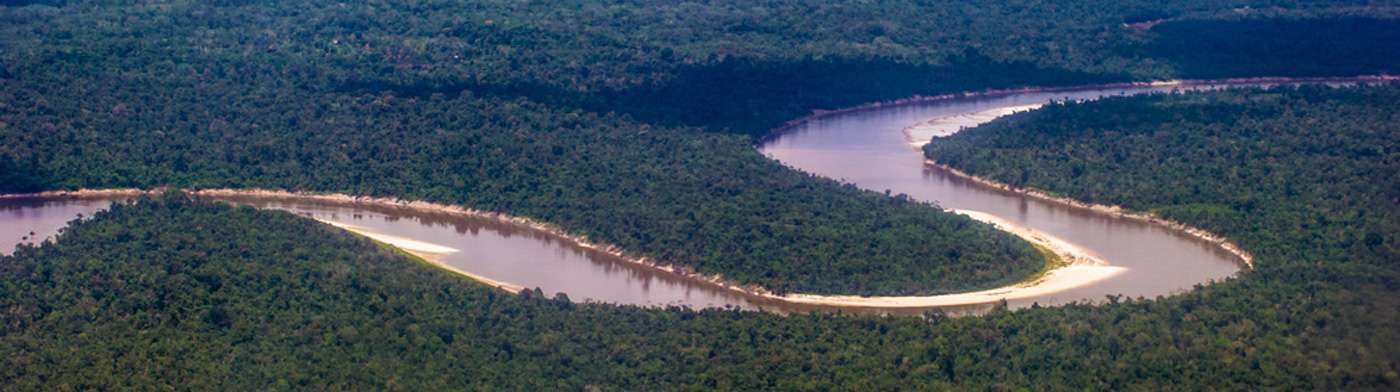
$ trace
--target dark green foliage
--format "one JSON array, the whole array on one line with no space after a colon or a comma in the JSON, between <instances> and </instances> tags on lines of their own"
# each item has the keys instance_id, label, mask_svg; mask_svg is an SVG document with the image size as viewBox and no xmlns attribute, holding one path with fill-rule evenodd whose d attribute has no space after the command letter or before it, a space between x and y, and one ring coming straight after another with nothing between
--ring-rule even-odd
<instances>
[{"instance_id":1,"label":"dark green foliage","mask_svg":"<svg viewBox=\"0 0 1400 392\"><path fill-rule=\"evenodd\" d=\"M1328 76L1400 72L1400 20L1357 17L1310 19L1186 20L1163 23L1150 29L1152 40L1138 51L1142 56L1170 61L1184 75L1194 78L1283 75L1298 76Z\"/></svg>"},{"instance_id":2,"label":"dark green foliage","mask_svg":"<svg viewBox=\"0 0 1400 392\"><path fill-rule=\"evenodd\" d=\"M540 103L633 114L645 122L680 123L761 136L770 127L814 109L833 109L877 100L998 87L1077 84L1138 79L1351 74L1394 71L1396 11L1384 2L1312 1L1272 1L1248 9L1231 0L1157 1L1012 1L890 2L847 4L731 1L611 2L419 1L166 2L161 5L75 4L59 9L44 7L0 8L4 37L0 57L9 73L46 85L81 82L95 88L158 87L150 83L177 80L206 85L204 95L236 91L394 92L401 96L474 90L480 95L523 96ZM1162 18L1168 21L1143 31L1124 24Z\"/></svg>"},{"instance_id":3,"label":"dark green foliage","mask_svg":"<svg viewBox=\"0 0 1400 392\"><path fill-rule=\"evenodd\" d=\"M785 61L726 60L717 64L680 68L675 77L664 84L617 91L604 91L587 98L579 98L575 105L601 111L614 111L656 123L693 125L762 135L772 126L803 116L815 109L838 109L872 101L897 99L919 94L1015 87L1030 85L1074 85L1126 80L1127 75L1102 75L1043 68L1034 63L1023 61L1010 62L994 60L970 50L938 66L904 63L874 58Z\"/></svg>"},{"instance_id":4,"label":"dark green foliage","mask_svg":"<svg viewBox=\"0 0 1400 392\"><path fill-rule=\"evenodd\" d=\"M1063 103L1006 119L930 143L926 149L931 159L1015 185L1042 189L1079 199L1156 212L1169 218L1201 224L1213 231L1235 233L1241 244L1257 253L1315 260L1369 261L1385 264L1384 246L1400 231L1397 203L1400 193L1400 131L1400 86L1336 89L1309 87L1297 89L1251 90L1107 99L1090 103Z\"/></svg>"},{"instance_id":5,"label":"dark green foliage","mask_svg":"<svg viewBox=\"0 0 1400 392\"><path fill-rule=\"evenodd\" d=\"M35 192L48 188L42 184L42 177L36 175L32 166L23 162L17 162L8 156L0 155L0 184L4 184L3 189L10 192Z\"/></svg>"},{"instance_id":6,"label":"dark green foliage","mask_svg":"<svg viewBox=\"0 0 1400 392\"><path fill-rule=\"evenodd\" d=\"M752 149L744 138L685 129L661 128L575 110L560 110L527 102L469 96L410 98L332 95L225 99L156 91L130 102L102 97L68 101L66 93L42 99L21 90L12 95L18 102L42 102L60 117L38 109L0 116L15 129L51 129L43 133L0 132L0 152L38 158L37 170L18 170L16 174L46 173L39 184L55 187L232 187L279 188L419 199L509 213L553 222L599 241L670 262L781 291L902 294L956 291L1005 284L1040 269L1044 261L1029 245L985 225L923 205L886 197L785 169ZM16 182L0 185L3 190L25 190ZM90 132L86 124L101 124L102 132ZM203 113L177 110L205 106ZM968 279L979 272L988 279Z\"/></svg>"},{"instance_id":7,"label":"dark green foliage","mask_svg":"<svg viewBox=\"0 0 1400 392\"><path fill-rule=\"evenodd\" d=\"M176 1L154 3L69 1L0 9L0 191L123 186L261 186L418 198L530 216L645 254L781 289L835 292L931 292L996 284L955 279L970 270L1013 279L1035 269L1022 243L966 220L781 169L750 149L751 136L806 112L910 95L1007 86L1195 77L1372 73L1394 70L1394 10L1385 2L1269 1L1243 8L1236 0L1138 1L761 2ZM289 216L169 200L122 208L76 228L55 244L0 259L0 384L9 389L149 388L154 389L581 389L589 384L613 390L702 389L1117 389L1396 389L1400 324L1394 207L1394 137L1365 136L1396 101L1340 100L1335 109L1357 106L1355 121L1329 115L1311 97L1298 104L1315 109L1276 129L1338 130L1329 138L1243 139L1206 151L1143 152L1085 137L1082 148L1168 158L1129 164L1009 169L1007 178L1081 197L1151 209L1229 236L1259 255L1259 271L1168 299L1009 312L964 319L862 318L652 310L586 305L501 294L420 266L373 245ZM1290 118L1282 103L1219 107L1185 124ZM961 260L927 258L950 245L967 247ZM1124 114L1119 134L1148 122ZM1123 23L1170 19L1146 31ZM1339 155L1309 167L1315 149ZM1065 174L1103 181L1057 182ZM1126 173L1167 173L1160 177L1118 177ZM1172 154L1210 160L1171 162Z\"/></svg>"},{"instance_id":8,"label":"dark green foliage","mask_svg":"<svg viewBox=\"0 0 1400 392\"><path fill-rule=\"evenodd\" d=\"M271 187L425 199L538 218L645 255L783 291L899 294L943 292L993 286L1026 276L1042 263L1024 244L961 218L792 173L752 152L749 137L808 111L912 95L1033 84L1055 85L1178 76L1171 61L1141 61L1141 47L1201 30L1168 28L1174 21L1143 33L1121 23L1145 15L1212 19L1234 3L1204 0L1163 5L1153 2L880 4L822 5L805 2L624 3L490 2L171 2L158 5L96 3L0 8L0 137L1 191L88 187ZM1394 53L1381 50L1366 64L1333 69L1325 62L1308 72L1373 72ZM1292 14L1326 16L1336 4L1281 2ZM1204 52L1172 43L1168 59ZM1242 77L1274 69L1234 69ZM988 279L958 279L973 270ZM949 257L948 247L965 248L960 257ZM1355 36L1361 50L1374 36ZM702 130L729 130L740 135L707 134ZM1372 33L1394 23L1377 20ZM1288 62L1311 62L1290 54Z\"/></svg>"},{"instance_id":9,"label":"dark green foliage","mask_svg":"<svg viewBox=\"0 0 1400 392\"><path fill-rule=\"evenodd\" d=\"M856 317L823 314L784 316L752 312L664 310L581 304L500 292L411 260L388 248L291 214L189 201L176 194L118 207L71 227L50 245L20 248L14 256L0 256L0 378L12 390L139 389L247 390L252 389L580 389L590 385L609 390L704 389L848 390L931 389L1159 389L1166 385L1215 389L1300 388L1395 388L1393 352L1400 330L1397 297L1360 295L1395 284L1397 276L1389 270L1342 268L1332 264L1265 269L1244 280L1217 284L1169 299L993 313L970 318Z\"/></svg>"},{"instance_id":10,"label":"dark green foliage","mask_svg":"<svg viewBox=\"0 0 1400 392\"><path fill-rule=\"evenodd\" d=\"M1400 133L1400 85L1335 89L1319 87L1248 90L1111 98L1093 102L1050 105L1041 110L1012 116L926 145L928 157L975 174L1085 200L1150 211L1225 235L1256 255L1257 271L1245 275L1237 292L1235 283L1200 289L1201 295L1163 301L1176 313L1204 301L1218 305L1263 301L1230 310L1247 319L1265 341L1282 342L1313 352L1314 359L1370 367L1374 378L1354 378L1352 387L1395 388L1400 357L1389 347L1397 347L1400 318L1396 301L1400 283ZM1314 327L1328 328L1337 321L1351 326L1319 333L1305 331ZM1310 309L1318 298L1330 298L1327 310ZM1246 353L1258 348L1247 343L1236 348Z\"/></svg>"}]
</instances>

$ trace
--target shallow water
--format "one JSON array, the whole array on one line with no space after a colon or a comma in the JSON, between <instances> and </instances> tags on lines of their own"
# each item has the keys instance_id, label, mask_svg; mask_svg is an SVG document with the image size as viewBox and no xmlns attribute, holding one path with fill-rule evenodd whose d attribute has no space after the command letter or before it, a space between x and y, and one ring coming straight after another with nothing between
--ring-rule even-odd
<instances>
[{"instance_id":1,"label":"shallow water","mask_svg":"<svg viewBox=\"0 0 1400 392\"><path fill-rule=\"evenodd\" d=\"M532 288L539 287L548 297L563 292L575 301L602 302L654 306L681 305L693 308L735 306L753 308L751 304L738 294L712 288L675 275L633 265L613 255L576 245L564 239L526 227L485 219L399 208L259 198L232 198L223 200L262 208L284 210L319 220L352 225L378 232L452 248L457 251L436 256L443 263L492 279Z\"/></svg>"}]
</instances>

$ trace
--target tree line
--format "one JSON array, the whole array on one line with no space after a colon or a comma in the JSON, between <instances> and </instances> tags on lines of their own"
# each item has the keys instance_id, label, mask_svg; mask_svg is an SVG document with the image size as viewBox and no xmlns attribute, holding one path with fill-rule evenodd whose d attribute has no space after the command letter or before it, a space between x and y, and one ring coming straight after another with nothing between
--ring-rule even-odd
<instances>
[{"instance_id":1,"label":"tree line","mask_svg":"<svg viewBox=\"0 0 1400 392\"><path fill-rule=\"evenodd\" d=\"M1220 344L1217 349L1242 355L1223 363L1227 368L1242 359L1261 369L1293 368L1308 377L1335 378L1338 364L1367 368L1368 375L1352 374L1325 388L1389 389L1397 385L1396 353L1375 348L1396 346L1400 321L1395 302L1400 254L1400 154L1400 86L1392 85L1344 88L1314 87L1236 90L1110 98L1084 103L1065 102L1009 117L944 138L937 138L924 148L928 157L974 174L1092 202L1118 205L1159 215L1225 235L1256 256L1254 271L1245 272L1237 281L1197 289L1195 294L1159 301L1165 307L1151 317L1183 317L1203 301L1223 305L1249 326L1221 326L1210 333ZM1160 338L1179 342L1182 336L1173 332ZM1241 327L1253 336L1241 341Z\"/></svg>"}]
</instances>

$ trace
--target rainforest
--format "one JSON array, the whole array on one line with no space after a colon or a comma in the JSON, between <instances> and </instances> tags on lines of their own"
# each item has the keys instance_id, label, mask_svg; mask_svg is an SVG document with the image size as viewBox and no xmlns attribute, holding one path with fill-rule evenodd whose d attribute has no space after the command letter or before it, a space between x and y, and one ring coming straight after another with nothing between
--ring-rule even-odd
<instances>
[{"instance_id":1,"label":"rainforest","mask_svg":"<svg viewBox=\"0 0 1400 392\"><path fill-rule=\"evenodd\" d=\"M0 253L0 375L7 389L848 390L1394 389L1400 386L1400 269L1400 86L1400 6L1386 1L1019 1L885 2L315 1L59 1L0 2L0 227L25 239ZM771 300L823 302L823 309L774 311L719 307L651 306L578 300L550 287L506 290L440 267L429 255L285 210L229 204L204 195L215 188L420 204L534 229L667 273ZM1099 280L1075 282L1073 288L1106 286L1136 267L1087 242L1101 226L1039 226L1013 213L984 218L950 199L835 173L842 166L894 173L895 167L850 158L878 127L798 148L800 132L852 120L848 113L930 113L893 130L968 114L938 112L1000 98L1013 108L917 141L882 158L918 161L910 175L967 182L992 198L1106 209L1104 229L1167 236L1220 260L1217 271L1150 292L1108 289L1068 298L996 299L1007 290L1056 283L1069 268L1100 268ZM126 195L47 234L21 225L45 212L21 201L115 191ZM935 306L873 311L863 304L993 292L972 311ZM1072 93L1132 88L1132 96L1072 97ZM789 158L797 151L831 156L818 164Z\"/></svg>"}]
</instances>

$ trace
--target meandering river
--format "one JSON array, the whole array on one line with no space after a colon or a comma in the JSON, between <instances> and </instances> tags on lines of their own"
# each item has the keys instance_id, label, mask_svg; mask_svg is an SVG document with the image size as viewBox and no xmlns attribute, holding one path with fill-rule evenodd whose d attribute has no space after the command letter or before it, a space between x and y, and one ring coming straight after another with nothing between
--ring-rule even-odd
<instances>
[{"instance_id":1,"label":"meandering river","mask_svg":"<svg viewBox=\"0 0 1400 392\"><path fill-rule=\"evenodd\" d=\"M946 135L1018 110L1028 110L1054 100L1088 100L1105 96L1167 91L1175 87L1139 87L1047 93L1039 92L925 102L857 111L807 121L768 139L760 148L765 154L793 168L855 184L864 189L906 194L917 200L933 202L944 208L979 211L1000 217L1016 224L1047 232L1090 251L1126 271L1110 279L1044 296L1011 301L1012 306L1064 304L1068 302L1101 300L1110 295L1154 297L1187 290L1198 284L1228 278L1241 268L1241 260L1219 246L1163 226L1044 201L976 183L927 164L919 147L935 135Z\"/></svg>"},{"instance_id":2,"label":"meandering river","mask_svg":"<svg viewBox=\"0 0 1400 392\"><path fill-rule=\"evenodd\" d=\"M951 209L976 211L1071 242L1124 271L1111 277L1056 292L1008 301L1014 307L1103 300L1106 296L1151 297L1176 293L1231 276L1244 266L1239 258L1214 244L1157 224L1111 216L1016 194L973 182L928 165L917 147L934 134L948 134L1018 110L1028 110L1053 100L1081 100L1113 95L1137 94L1183 88L1179 86L1144 86L1052 92L1020 92L985 96L946 99L853 111L809 120L774 135L757 147L766 155L793 168L855 184L866 189L901 193ZM487 219L393 207L293 199L223 197L221 201L292 212L329 223L414 241L432 249L439 263L493 280L530 288L539 287L547 295L563 292L573 300L649 306L730 307L784 311L830 308L785 303L727 290L709 283L629 263L621 258L529 227ZM8 253L20 242L33 242L52 237L67 221L101 210L122 197L93 198L0 198L0 252ZM984 310L987 304L943 308L955 312ZM883 312L915 313L924 309L879 309ZM1220 88L1216 84L1189 88ZM846 310L861 310L857 307L837 307Z\"/></svg>"}]
</instances>

